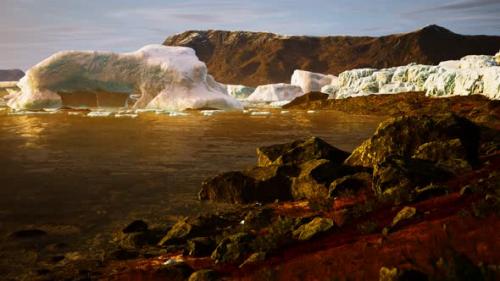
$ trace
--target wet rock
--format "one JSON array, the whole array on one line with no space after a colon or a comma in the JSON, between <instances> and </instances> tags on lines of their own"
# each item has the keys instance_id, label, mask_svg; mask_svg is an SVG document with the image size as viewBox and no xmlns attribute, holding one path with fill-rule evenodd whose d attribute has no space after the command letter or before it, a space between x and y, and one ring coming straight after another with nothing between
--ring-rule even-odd
<instances>
[{"instance_id":1,"label":"wet rock","mask_svg":"<svg viewBox=\"0 0 500 281\"><path fill-rule=\"evenodd\" d=\"M465 148L459 139L450 139L452 140L440 141L434 141L426 143L418 147L414 153L413 158L432 162L442 168L455 173L467 170L471 170L471 164L467 160L467 154Z\"/></svg>"},{"instance_id":2,"label":"wet rock","mask_svg":"<svg viewBox=\"0 0 500 281\"><path fill-rule=\"evenodd\" d=\"M219 244L210 257L217 263L222 262L238 262L246 255L250 252L250 244L254 237L247 233L238 233L229 236L223 239Z\"/></svg>"},{"instance_id":3,"label":"wet rock","mask_svg":"<svg viewBox=\"0 0 500 281\"><path fill-rule=\"evenodd\" d=\"M48 234L44 231L39 229L24 229L26 230L21 230L13 232L10 236L11 238L20 239L26 239L39 238L47 235Z\"/></svg>"},{"instance_id":4,"label":"wet rock","mask_svg":"<svg viewBox=\"0 0 500 281\"><path fill-rule=\"evenodd\" d=\"M332 182L329 187L329 198L333 198L338 196L344 192L356 192L359 190L366 188L371 188L372 184L372 174L365 172L360 172L352 175L348 175L337 179Z\"/></svg>"},{"instance_id":5,"label":"wet rock","mask_svg":"<svg viewBox=\"0 0 500 281\"><path fill-rule=\"evenodd\" d=\"M391 228L394 228L403 221L408 220L412 218L416 215L417 211L416 208L407 206L400 210L393 219L391 226Z\"/></svg>"},{"instance_id":6,"label":"wet rock","mask_svg":"<svg viewBox=\"0 0 500 281\"><path fill-rule=\"evenodd\" d=\"M289 103L285 105L282 107L283 109L294 108L310 109L312 103L322 101L328 99L329 95L324 93L318 92L311 92L296 98Z\"/></svg>"},{"instance_id":7,"label":"wet rock","mask_svg":"<svg viewBox=\"0 0 500 281\"><path fill-rule=\"evenodd\" d=\"M215 248L215 242L211 239L207 237L199 237L191 239L187 243L187 250L189 255L198 257L203 256L208 256L212 253Z\"/></svg>"},{"instance_id":8,"label":"wet rock","mask_svg":"<svg viewBox=\"0 0 500 281\"><path fill-rule=\"evenodd\" d=\"M274 214L274 209L272 208L258 208L260 209L251 210L246 214L243 220L243 222L247 227L261 228L270 224Z\"/></svg>"},{"instance_id":9,"label":"wet rock","mask_svg":"<svg viewBox=\"0 0 500 281\"><path fill-rule=\"evenodd\" d=\"M349 155L349 153L338 149L330 145L321 139L316 137L312 137L305 140L300 140L289 143L273 145L259 148L257 150L257 165L263 167L272 165L295 164L299 164L308 161L318 159L326 159L331 161L334 163L342 163Z\"/></svg>"},{"instance_id":10,"label":"wet rock","mask_svg":"<svg viewBox=\"0 0 500 281\"><path fill-rule=\"evenodd\" d=\"M148 231L144 232L122 233L115 236L114 242L116 243L121 247L127 249L137 249L142 247L146 245L153 245L158 242L158 238L152 233Z\"/></svg>"},{"instance_id":11,"label":"wet rock","mask_svg":"<svg viewBox=\"0 0 500 281\"><path fill-rule=\"evenodd\" d=\"M188 281L215 281L220 280L219 277L219 276L216 271L208 269L204 269L206 270L200 270L195 272L189 277Z\"/></svg>"},{"instance_id":12,"label":"wet rock","mask_svg":"<svg viewBox=\"0 0 500 281\"><path fill-rule=\"evenodd\" d=\"M425 200L433 197L440 196L444 195L448 193L448 187L443 185L440 185L430 184L422 188L416 188L415 190L414 199L417 201Z\"/></svg>"},{"instance_id":13,"label":"wet rock","mask_svg":"<svg viewBox=\"0 0 500 281\"><path fill-rule=\"evenodd\" d=\"M395 157L391 156L375 165L373 173L373 188L376 195L382 199L388 199L396 201L404 201L409 200L416 187L425 186L433 182L440 182L450 178L451 174L447 171L439 168L430 162L417 159L412 159L406 160L400 157Z\"/></svg>"},{"instance_id":14,"label":"wet rock","mask_svg":"<svg viewBox=\"0 0 500 281\"><path fill-rule=\"evenodd\" d=\"M196 237L206 236L210 235L215 232L217 228L225 224L226 222L224 219L216 215L207 215L205 216L199 216L195 218L184 218L179 220L167 233L160 241L158 244L160 246L165 246L171 243L180 243L185 242L189 239Z\"/></svg>"},{"instance_id":15,"label":"wet rock","mask_svg":"<svg viewBox=\"0 0 500 281\"><path fill-rule=\"evenodd\" d=\"M193 270L189 265L184 262L175 262L171 263L168 263L161 266L156 272L156 276L163 278L162 280L177 281L184 281L188 279L193 272Z\"/></svg>"},{"instance_id":16,"label":"wet rock","mask_svg":"<svg viewBox=\"0 0 500 281\"><path fill-rule=\"evenodd\" d=\"M148 231L148 224L141 220L135 220L122 230L123 233L127 233L144 232Z\"/></svg>"},{"instance_id":17,"label":"wet rock","mask_svg":"<svg viewBox=\"0 0 500 281\"><path fill-rule=\"evenodd\" d=\"M288 200L291 198L290 189L290 180L289 176L296 173L293 167L289 166L271 166L267 167L258 167L242 172L227 172L204 181L199 195L200 200L208 200L232 203L271 202L277 199L282 200Z\"/></svg>"},{"instance_id":18,"label":"wet rock","mask_svg":"<svg viewBox=\"0 0 500 281\"><path fill-rule=\"evenodd\" d=\"M331 229L334 224L333 220L326 218L317 217L310 222L306 224L300 226L300 227L293 231L293 237L298 240L308 240L319 234L327 231Z\"/></svg>"},{"instance_id":19,"label":"wet rock","mask_svg":"<svg viewBox=\"0 0 500 281\"><path fill-rule=\"evenodd\" d=\"M246 266L258 263L264 261L266 258L266 253L264 252L258 252L250 255L239 267L242 268Z\"/></svg>"},{"instance_id":20,"label":"wet rock","mask_svg":"<svg viewBox=\"0 0 500 281\"><path fill-rule=\"evenodd\" d=\"M477 161L478 157L479 133L479 129L475 124L464 118L451 114L429 116L425 115L417 116L405 116L390 119L380 124L374 135L353 151L353 152L345 162L348 165L355 166L372 167L392 154L404 158L409 158L414 155L417 149L423 144L435 141L446 141L454 139L459 139L465 150L466 154L466 158L469 163L473 163Z\"/></svg>"}]
</instances>

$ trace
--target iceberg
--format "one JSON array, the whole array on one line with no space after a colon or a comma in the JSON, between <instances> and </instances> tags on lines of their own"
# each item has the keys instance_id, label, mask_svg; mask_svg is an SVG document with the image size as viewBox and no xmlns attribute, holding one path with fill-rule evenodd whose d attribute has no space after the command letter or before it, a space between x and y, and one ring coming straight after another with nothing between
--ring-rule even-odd
<instances>
[{"instance_id":1,"label":"iceberg","mask_svg":"<svg viewBox=\"0 0 500 281\"><path fill-rule=\"evenodd\" d=\"M301 86L303 93L317 92L321 91L322 87L333 84L336 84L338 79L335 75L328 75L302 70L295 70L292 75L291 80L291 85Z\"/></svg>"},{"instance_id":2,"label":"iceberg","mask_svg":"<svg viewBox=\"0 0 500 281\"><path fill-rule=\"evenodd\" d=\"M249 97L255 90L255 89L256 88L243 85L226 85L227 93L231 96L239 100L243 100Z\"/></svg>"},{"instance_id":3,"label":"iceberg","mask_svg":"<svg viewBox=\"0 0 500 281\"><path fill-rule=\"evenodd\" d=\"M305 95L301 87L294 85L281 83L277 84L271 84L258 86L256 89L246 100L250 102L269 102L290 101L300 96Z\"/></svg>"},{"instance_id":4,"label":"iceberg","mask_svg":"<svg viewBox=\"0 0 500 281\"><path fill-rule=\"evenodd\" d=\"M62 106L113 107L129 107L135 109L154 109L180 111L187 109L214 108L226 110L235 109L242 109L241 103L227 94L225 86L217 82L208 74L206 65L198 59L193 49L185 47L170 47L159 45L148 45L135 52L127 53L119 53L92 51L66 51L57 53L39 63L27 71L26 75L17 84L20 89L18 93L10 96L7 102L8 106L15 109L23 109L58 108Z\"/></svg>"}]
</instances>

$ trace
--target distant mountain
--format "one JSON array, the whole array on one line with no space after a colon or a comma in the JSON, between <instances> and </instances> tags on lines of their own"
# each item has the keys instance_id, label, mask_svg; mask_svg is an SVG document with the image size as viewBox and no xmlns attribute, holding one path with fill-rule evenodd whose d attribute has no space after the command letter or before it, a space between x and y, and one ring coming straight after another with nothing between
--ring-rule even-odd
<instances>
[{"instance_id":1,"label":"distant mountain","mask_svg":"<svg viewBox=\"0 0 500 281\"><path fill-rule=\"evenodd\" d=\"M22 78L25 74L22 70L17 69L1 70L0 68L0 82L3 81L17 81Z\"/></svg>"},{"instance_id":2,"label":"distant mountain","mask_svg":"<svg viewBox=\"0 0 500 281\"><path fill-rule=\"evenodd\" d=\"M458 59L466 55L475 54L493 55L500 50L500 36L468 36L456 34L445 28L435 25L431 25L414 32L377 37L330 36L326 37L294 36L284 36L271 33L211 30L207 31L189 31L169 37L165 40L164 45L192 47L202 61L207 63L209 71L218 81L229 84L242 84L253 86L270 83L289 82L294 69L300 69L324 73L337 74L343 71L356 68L369 67L379 68L403 65L413 62L425 64L435 64L445 60Z\"/></svg>"}]
</instances>

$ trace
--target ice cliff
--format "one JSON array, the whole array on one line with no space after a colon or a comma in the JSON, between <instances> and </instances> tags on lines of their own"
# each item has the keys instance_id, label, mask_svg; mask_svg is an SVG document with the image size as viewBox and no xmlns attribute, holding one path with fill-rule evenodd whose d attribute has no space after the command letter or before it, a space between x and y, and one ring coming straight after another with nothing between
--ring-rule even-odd
<instances>
[{"instance_id":1,"label":"ice cliff","mask_svg":"<svg viewBox=\"0 0 500 281\"><path fill-rule=\"evenodd\" d=\"M424 91L429 97L444 97L458 95L465 95L480 94L492 99L500 99L500 51L496 56L473 55L464 57L459 60L441 62L439 65L429 65L411 64L404 66L381 69L374 69L370 68L349 70L341 73L336 81L323 87L321 91L328 94L333 98L342 98L375 94L381 94L400 93L414 91Z\"/></svg>"},{"instance_id":2,"label":"ice cliff","mask_svg":"<svg viewBox=\"0 0 500 281\"><path fill-rule=\"evenodd\" d=\"M258 86L255 90L245 101L252 102L271 102L286 101L290 101L300 96L305 95L301 87L294 85L281 83L277 84L271 84Z\"/></svg>"},{"instance_id":3,"label":"ice cliff","mask_svg":"<svg viewBox=\"0 0 500 281\"><path fill-rule=\"evenodd\" d=\"M127 105L132 108L145 108L177 111L192 108L242 109L242 105L234 98L228 95L224 85L217 83L207 72L206 65L197 58L193 49L185 47L168 47L160 45L148 45L133 53L118 53L91 51L66 51L57 53L39 63L27 71L26 76L22 78L18 84L20 91L8 97L7 105L15 109L27 109L58 108L65 105L66 100L81 102L83 106L88 99L97 99L97 106L107 106L99 103L99 97L103 95L123 96L123 106Z\"/></svg>"}]
</instances>

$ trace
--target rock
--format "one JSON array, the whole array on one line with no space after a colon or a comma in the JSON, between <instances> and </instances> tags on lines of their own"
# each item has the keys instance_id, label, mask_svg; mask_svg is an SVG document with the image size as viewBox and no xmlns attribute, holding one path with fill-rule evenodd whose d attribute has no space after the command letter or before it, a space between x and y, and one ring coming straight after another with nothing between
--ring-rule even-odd
<instances>
[{"instance_id":1,"label":"rock","mask_svg":"<svg viewBox=\"0 0 500 281\"><path fill-rule=\"evenodd\" d=\"M189 277L188 281L216 281L220 280L219 277L219 276L216 271L208 269L204 269L206 270L200 270L195 272Z\"/></svg>"},{"instance_id":2,"label":"rock","mask_svg":"<svg viewBox=\"0 0 500 281\"><path fill-rule=\"evenodd\" d=\"M268 202L272 202L277 199L282 200L287 200L291 199L290 188L290 181L289 176L295 174L294 168L289 166L270 166L268 167L258 167L242 172L227 172L206 180L202 183L202 187L199 196L200 200L208 200L233 203Z\"/></svg>"},{"instance_id":3,"label":"rock","mask_svg":"<svg viewBox=\"0 0 500 281\"><path fill-rule=\"evenodd\" d=\"M324 159L318 159L305 162L300 165L300 174L292 180L292 184L291 188L292 196L295 200L317 198L328 198L328 185L335 179L341 177L350 172L348 167L342 166L337 163L332 163L331 161Z\"/></svg>"},{"instance_id":4,"label":"rock","mask_svg":"<svg viewBox=\"0 0 500 281\"><path fill-rule=\"evenodd\" d=\"M328 98L328 94L326 94L319 92L311 92L309 93L304 95L296 98L289 103L282 106L283 109L293 108L299 106L304 109L310 109L313 102L318 101L326 100Z\"/></svg>"},{"instance_id":5,"label":"rock","mask_svg":"<svg viewBox=\"0 0 500 281\"><path fill-rule=\"evenodd\" d=\"M141 220L135 220L122 230L123 233L145 232L148 230L148 224Z\"/></svg>"},{"instance_id":6,"label":"rock","mask_svg":"<svg viewBox=\"0 0 500 281\"><path fill-rule=\"evenodd\" d=\"M238 262L246 255L250 252L250 244L253 240L253 236L247 233L237 233L224 238L219 244L213 252L211 257L216 263L223 262Z\"/></svg>"},{"instance_id":7,"label":"rock","mask_svg":"<svg viewBox=\"0 0 500 281\"><path fill-rule=\"evenodd\" d=\"M428 276L424 273L420 271L413 269L406 269L401 272L400 273L397 280L400 281L426 281L428 280Z\"/></svg>"},{"instance_id":8,"label":"rock","mask_svg":"<svg viewBox=\"0 0 500 281\"><path fill-rule=\"evenodd\" d=\"M258 252L250 255L239 267L242 268L246 266L251 265L264 261L266 258L266 253L264 252Z\"/></svg>"},{"instance_id":9,"label":"rock","mask_svg":"<svg viewBox=\"0 0 500 281\"><path fill-rule=\"evenodd\" d=\"M208 256L212 253L215 248L215 242L211 239L207 237L198 237L187 241L187 250L189 255L198 257L203 256Z\"/></svg>"},{"instance_id":10,"label":"rock","mask_svg":"<svg viewBox=\"0 0 500 281\"><path fill-rule=\"evenodd\" d=\"M145 108L178 111L207 107L221 109L242 109L241 103L221 90L219 85L208 75L206 65L198 59L193 49L184 47L168 47L160 45L148 45L135 52L118 54L119 53L91 51L71 51L59 52L49 57L30 69L18 84L21 91L8 99L7 105L12 108L22 110L33 110L47 108L59 108L66 105L71 106L87 105L88 107L101 106Z\"/></svg>"},{"instance_id":11,"label":"rock","mask_svg":"<svg viewBox=\"0 0 500 281\"><path fill-rule=\"evenodd\" d=\"M380 271L379 272L379 281L397 281L398 276L398 272L397 268L393 268L381 267Z\"/></svg>"},{"instance_id":12,"label":"rock","mask_svg":"<svg viewBox=\"0 0 500 281\"><path fill-rule=\"evenodd\" d=\"M440 196L444 195L448 193L448 187L447 187L443 185L436 185L432 183L422 188L416 188L415 191L414 197L416 201L419 201L428 199L433 197Z\"/></svg>"},{"instance_id":13,"label":"rock","mask_svg":"<svg viewBox=\"0 0 500 281\"><path fill-rule=\"evenodd\" d=\"M160 246L165 246L169 243L175 243L184 242L189 239L196 237L211 235L216 231L217 227L223 226L227 222L223 219L215 215L208 215L204 216L199 216L195 218L189 218L180 219L167 233L161 240L158 244Z\"/></svg>"},{"instance_id":14,"label":"rock","mask_svg":"<svg viewBox=\"0 0 500 281\"><path fill-rule=\"evenodd\" d=\"M403 207L405 208L401 209L393 219L391 226L391 228L394 228L403 221L413 218L416 214L417 212L416 208L412 207Z\"/></svg>"},{"instance_id":15,"label":"rock","mask_svg":"<svg viewBox=\"0 0 500 281\"><path fill-rule=\"evenodd\" d=\"M436 164L440 167L454 173L461 172L465 170L472 170L471 164L467 160L467 153L459 138L450 140L440 141L433 141L425 143L418 147L412 157L418 159L430 161Z\"/></svg>"},{"instance_id":16,"label":"rock","mask_svg":"<svg viewBox=\"0 0 500 281\"><path fill-rule=\"evenodd\" d=\"M281 83L277 84L271 84L258 86L255 90L245 101L252 102L271 102L286 101L290 101L304 94L301 87L288 84Z\"/></svg>"},{"instance_id":17,"label":"rock","mask_svg":"<svg viewBox=\"0 0 500 281\"><path fill-rule=\"evenodd\" d=\"M292 85L300 86L305 94L312 92L319 92L323 86L331 84L336 82L338 78L333 75L328 75L302 70L295 70L292 75L291 80Z\"/></svg>"},{"instance_id":18,"label":"rock","mask_svg":"<svg viewBox=\"0 0 500 281\"><path fill-rule=\"evenodd\" d=\"M293 235L295 239L303 241L305 240L309 240L315 236L319 234L327 231L331 229L334 224L333 220L326 218L317 217L310 222L300 226L300 227L293 231Z\"/></svg>"},{"instance_id":19,"label":"rock","mask_svg":"<svg viewBox=\"0 0 500 281\"><path fill-rule=\"evenodd\" d=\"M256 229L261 228L270 224L274 214L274 209L270 207L268 208L261 208L254 210L250 210L246 215L243 221L246 226L251 227L258 228Z\"/></svg>"},{"instance_id":20,"label":"rock","mask_svg":"<svg viewBox=\"0 0 500 281\"><path fill-rule=\"evenodd\" d=\"M159 239L155 234L149 231L143 232L121 233L115 236L114 241L116 243L121 247L125 249L135 249L140 248L146 245L153 245L157 243Z\"/></svg>"},{"instance_id":21,"label":"rock","mask_svg":"<svg viewBox=\"0 0 500 281\"><path fill-rule=\"evenodd\" d=\"M158 269L156 271L156 276L163 278L162 280L177 281L184 281L188 279L193 272L193 270L189 265L184 262L174 262L174 263L163 265Z\"/></svg>"},{"instance_id":22,"label":"rock","mask_svg":"<svg viewBox=\"0 0 500 281\"><path fill-rule=\"evenodd\" d=\"M371 188L372 184L372 174L365 172L359 172L354 174L345 176L337 179L332 182L329 187L329 197L332 198L339 196L343 192L356 192L359 190L366 188Z\"/></svg>"},{"instance_id":23,"label":"rock","mask_svg":"<svg viewBox=\"0 0 500 281\"><path fill-rule=\"evenodd\" d=\"M394 156L390 156L383 161L375 165L373 173L373 188L375 193L379 198L394 200L398 202L409 200L416 187L422 186L426 186L432 182L441 182L449 178L451 174L444 170L437 167L432 163L426 161L415 159L406 160L400 157Z\"/></svg>"},{"instance_id":24,"label":"rock","mask_svg":"<svg viewBox=\"0 0 500 281\"><path fill-rule=\"evenodd\" d=\"M347 153L330 145L321 139L316 137L312 137L305 140L300 140L289 143L273 145L264 147L257 148L257 165L263 167L272 165L295 164L299 164L308 161L318 159L326 159L331 161L334 163L341 163L350 155Z\"/></svg>"},{"instance_id":25,"label":"rock","mask_svg":"<svg viewBox=\"0 0 500 281\"><path fill-rule=\"evenodd\" d=\"M119 249L114 251L110 254L113 259L120 260L127 260L136 259L139 255L139 253L137 251L124 249Z\"/></svg>"},{"instance_id":26,"label":"rock","mask_svg":"<svg viewBox=\"0 0 500 281\"><path fill-rule=\"evenodd\" d=\"M447 141L458 138L465 149L467 159L469 163L473 163L477 161L478 155L479 130L477 126L465 118L459 117L453 114L443 114L445 115L426 116L404 116L390 119L380 124L374 135L353 151L353 152L345 162L348 165L355 166L372 167L390 155L397 155L405 158L409 158L414 155L416 151L421 145L434 141Z\"/></svg>"}]
</instances>

